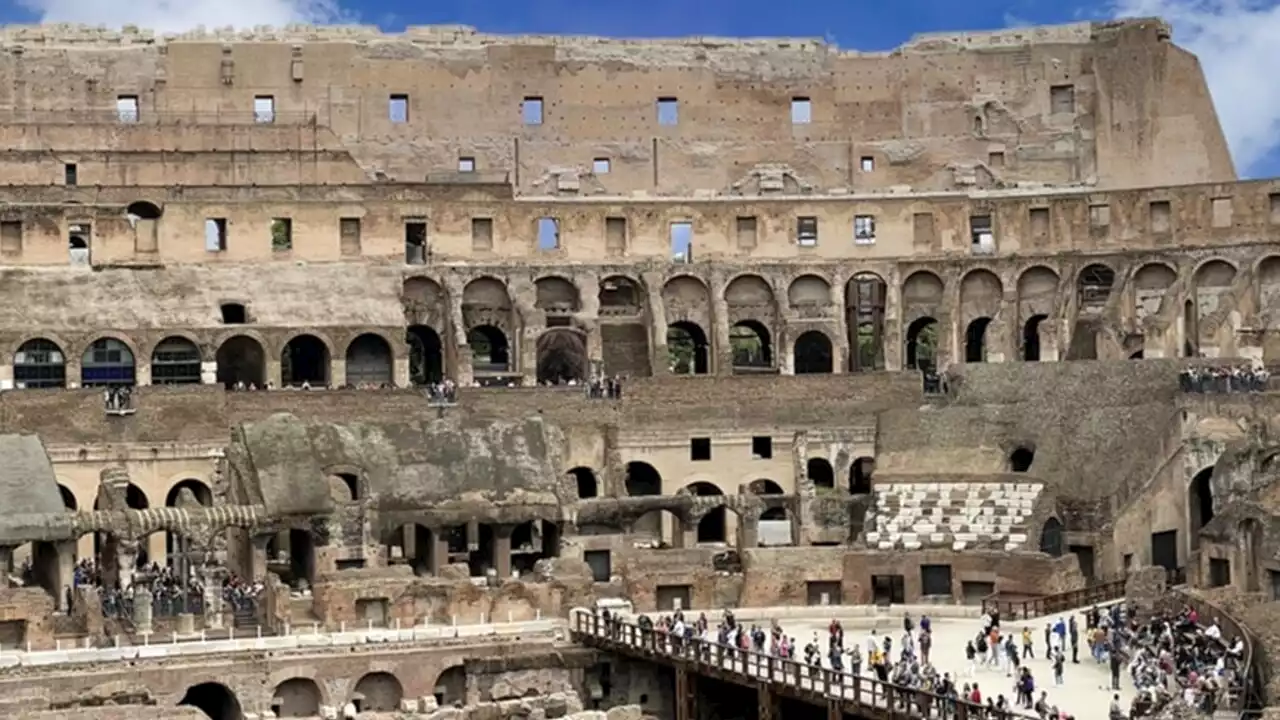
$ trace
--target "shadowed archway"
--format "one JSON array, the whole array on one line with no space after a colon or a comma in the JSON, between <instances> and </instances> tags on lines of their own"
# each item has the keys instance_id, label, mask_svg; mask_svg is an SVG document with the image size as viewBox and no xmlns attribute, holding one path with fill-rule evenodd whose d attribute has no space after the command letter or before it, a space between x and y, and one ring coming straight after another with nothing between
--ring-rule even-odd
<instances>
[{"instance_id":1,"label":"shadowed archway","mask_svg":"<svg viewBox=\"0 0 1280 720\"><path fill-rule=\"evenodd\" d=\"M195 707L203 712L212 720L244 720L241 704L235 694L225 685L215 682L206 682L189 687L178 705Z\"/></svg>"},{"instance_id":2,"label":"shadowed archway","mask_svg":"<svg viewBox=\"0 0 1280 720\"><path fill-rule=\"evenodd\" d=\"M541 335L537 342L537 380L539 384L561 385L571 383L582 383L588 379L589 364L585 339L582 334L569 329L552 329Z\"/></svg>"},{"instance_id":3,"label":"shadowed archway","mask_svg":"<svg viewBox=\"0 0 1280 720\"><path fill-rule=\"evenodd\" d=\"M830 340L824 333L817 331L807 331L799 336L796 340L794 350L794 374L828 374L833 372L834 365L832 344Z\"/></svg>"}]
</instances>

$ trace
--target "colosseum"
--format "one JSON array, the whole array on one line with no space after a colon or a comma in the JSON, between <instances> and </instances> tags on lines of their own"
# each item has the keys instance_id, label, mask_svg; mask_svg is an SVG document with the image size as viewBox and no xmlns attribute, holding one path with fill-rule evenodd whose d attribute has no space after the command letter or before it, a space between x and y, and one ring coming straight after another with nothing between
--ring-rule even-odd
<instances>
[{"instance_id":1,"label":"colosseum","mask_svg":"<svg viewBox=\"0 0 1280 720\"><path fill-rule=\"evenodd\" d=\"M61 25L0 28L0 294L0 508L0 716L37 720L310 717L800 719L929 717L933 693L827 667L661 632L673 614L816 631L835 618L859 635L928 614L937 624L938 654L962 657L966 622L1031 620L1024 642L1051 616L1118 601L1133 624L1191 607L1196 638L1219 632L1230 669L1207 694L1219 717L1250 717L1280 695L1268 662L1280 648L1280 393L1269 377L1280 365L1280 180L1239 180L1199 63L1158 18L916 37L890 53L851 52L814 39L630 39L486 35L468 27L294 27L165 35ZM959 720L1015 716L949 700ZM1088 661L1070 673L1106 672Z\"/></svg>"}]
</instances>

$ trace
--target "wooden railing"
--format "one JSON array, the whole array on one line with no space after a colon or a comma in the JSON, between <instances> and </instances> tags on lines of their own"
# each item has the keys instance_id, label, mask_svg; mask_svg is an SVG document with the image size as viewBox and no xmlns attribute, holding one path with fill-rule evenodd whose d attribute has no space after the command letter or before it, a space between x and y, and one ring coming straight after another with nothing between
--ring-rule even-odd
<instances>
[{"instance_id":1,"label":"wooden railing","mask_svg":"<svg viewBox=\"0 0 1280 720\"><path fill-rule=\"evenodd\" d=\"M1015 711L1000 711L980 705L878 680L695 638L683 638L615 619L607 623L598 611L576 609L570 615L570 629L573 640L582 644L626 655L668 662L680 669L752 687L764 686L772 692L823 706L839 703L847 713L875 720L910 717L947 717L953 720L1032 720L1035 716Z\"/></svg>"},{"instance_id":2,"label":"wooden railing","mask_svg":"<svg viewBox=\"0 0 1280 720\"><path fill-rule=\"evenodd\" d=\"M1124 598L1125 588L1125 580L1115 580L1096 584L1080 589L1057 594L1025 598L1004 599L997 592L983 600L983 612L998 610L1002 619L1014 620L1041 617Z\"/></svg>"},{"instance_id":3,"label":"wooden railing","mask_svg":"<svg viewBox=\"0 0 1280 720\"><path fill-rule=\"evenodd\" d=\"M1229 644L1236 636L1244 641L1244 651L1238 681L1227 688L1219 699L1219 710L1227 710L1238 713L1238 717L1244 717L1248 711L1256 673L1254 668L1253 639L1248 630L1224 610L1204 599L1183 591L1173 589L1168 600L1170 611L1180 610L1183 604L1195 610L1201 625L1208 625L1216 622L1222 631L1223 644Z\"/></svg>"}]
</instances>

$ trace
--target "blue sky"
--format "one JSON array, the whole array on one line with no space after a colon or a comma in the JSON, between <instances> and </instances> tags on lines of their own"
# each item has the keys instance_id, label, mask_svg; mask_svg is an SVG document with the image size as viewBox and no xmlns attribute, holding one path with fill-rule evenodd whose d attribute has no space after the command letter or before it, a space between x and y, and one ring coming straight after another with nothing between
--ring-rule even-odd
<instances>
[{"instance_id":1,"label":"blue sky","mask_svg":"<svg viewBox=\"0 0 1280 720\"><path fill-rule=\"evenodd\" d=\"M206 26L243 26L350 20L396 32L407 25L463 24L498 33L563 33L642 37L700 35L825 37L845 49L888 50L920 32L996 29L1025 24L1047 24L1158 14L1174 22L1175 42L1197 53L1204 67L1241 175L1252 177L1280 175L1280 92L1275 91L1270 69L1280 65L1280 0L1113 0L1048 2L1044 0L896 0L876 4L858 0L705 0L649 0L642 2L611 0L438 0L426 4L397 0L0 0L0 20L7 22L83 22L113 26L135 24L170 31Z\"/></svg>"}]
</instances>

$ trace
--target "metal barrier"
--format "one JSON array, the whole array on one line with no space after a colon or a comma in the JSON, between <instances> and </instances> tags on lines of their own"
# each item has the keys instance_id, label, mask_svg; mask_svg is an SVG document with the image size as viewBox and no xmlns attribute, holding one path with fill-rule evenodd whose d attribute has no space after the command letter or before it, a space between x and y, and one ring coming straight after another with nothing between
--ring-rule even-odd
<instances>
[{"instance_id":1,"label":"metal barrier","mask_svg":"<svg viewBox=\"0 0 1280 720\"><path fill-rule=\"evenodd\" d=\"M571 612L570 629L573 640L582 644L636 657L668 660L679 669L690 670L712 677L729 678L739 681L745 678L768 685L773 691L827 707L833 702L846 705L846 711L865 718L942 717L957 720L1028 720L1036 716L1014 710L1000 711L966 701L891 683L695 638L683 638L661 631L614 619L607 623L598 611L578 609Z\"/></svg>"}]
</instances>

